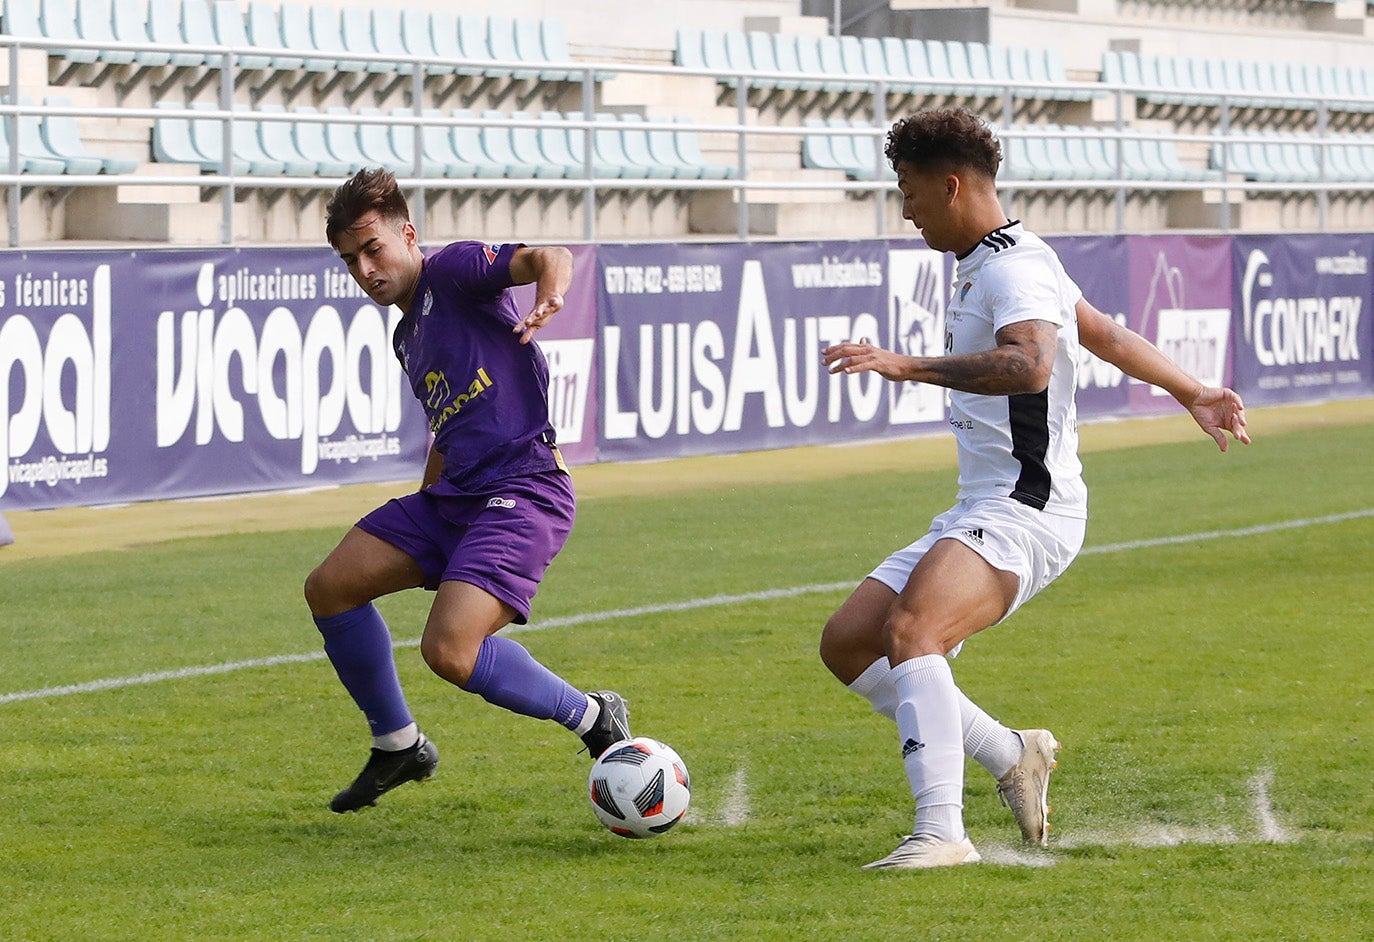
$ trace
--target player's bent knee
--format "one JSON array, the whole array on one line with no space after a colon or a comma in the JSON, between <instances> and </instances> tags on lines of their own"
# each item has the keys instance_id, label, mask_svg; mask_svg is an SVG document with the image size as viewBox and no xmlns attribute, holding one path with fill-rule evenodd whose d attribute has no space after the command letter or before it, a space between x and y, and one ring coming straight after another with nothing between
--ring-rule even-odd
<instances>
[{"instance_id":1,"label":"player's bent knee","mask_svg":"<svg viewBox=\"0 0 1374 942\"><path fill-rule=\"evenodd\" d=\"M473 673L476 662L476 652L450 640L425 637L421 640L421 654L426 663L436 675L459 687L465 688Z\"/></svg>"},{"instance_id":2,"label":"player's bent knee","mask_svg":"<svg viewBox=\"0 0 1374 942\"><path fill-rule=\"evenodd\" d=\"M905 660L930 654L944 655L955 644L946 637L947 633L942 626L894 613L885 623L883 633L885 650L895 663Z\"/></svg>"}]
</instances>

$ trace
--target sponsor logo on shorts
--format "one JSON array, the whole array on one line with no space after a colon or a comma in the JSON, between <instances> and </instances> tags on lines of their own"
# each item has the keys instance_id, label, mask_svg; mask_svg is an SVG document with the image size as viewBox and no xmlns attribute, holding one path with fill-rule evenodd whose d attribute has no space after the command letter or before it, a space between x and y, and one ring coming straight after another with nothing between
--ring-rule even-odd
<instances>
[{"instance_id":1,"label":"sponsor logo on shorts","mask_svg":"<svg viewBox=\"0 0 1374 942\"><path fill-rule=\"evenodd\" d=\"M507 498L493 497L487 502L486 508L498 508L511 509L516 506L516 500Z\"/></svg>"},{"instance_id":2,"label":"sponsor logo on shorts","mask_svg":"<svg viewBox=\"0 0 1374 942\"><path fill-rule=\"evenodd\" d=\"M905 741L902 750L902 755L904 759L910 756L923 748L925 744L910 738Z\"/></svg>"},{"instance_id":3,"label":"sponsor logo on shorts","mask_svg":"<svg viewBox=\"0 0 1374 942\"><path fill-rule=\"evenodd\" d=\"M981 546L985 544L984 535L984 531L981 527L977 529L966 529L962 532L969 540Z\"/></svg>"}]
</instances>

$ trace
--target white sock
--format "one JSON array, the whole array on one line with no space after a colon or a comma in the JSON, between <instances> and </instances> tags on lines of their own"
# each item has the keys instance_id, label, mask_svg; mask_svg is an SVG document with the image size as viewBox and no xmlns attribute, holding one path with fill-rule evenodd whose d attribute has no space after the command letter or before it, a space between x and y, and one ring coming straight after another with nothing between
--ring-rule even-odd
<instances>
[{"instance_id":1,"label":"white sock","mask_svg":"<svg viewBox=\"0 0 1374 942\"><path fill-rule=\"evenodd\" d=\"M1020 735L995 720L959 690L958 694L964 753L978 762L999 780L1019 762L1024 746ZM876 712L896 721L897 692L891 678L891 669L886 658L879 658L846 688L868 700Z\"/></svg>"},{"instance_id":2,"label":"white sock","mask_svg":"<svg viewBox=\"0 0 1374 942\"><path fill-rule=\"evenodd\" d=\"M997 779L1001 779L1020 761L1024 748L1023 740L1018 733L1001 724L969 699L962 691L958 691L960 714L963 732L965 754L975 759Z\"/></svg>"},{"instance_id":3,"label":"white sock","mask_svg":"<svg viewBox=\"0 0 1374 942\"><path fill-rule=\"evenodd\" d=\"M964 763L958 693L947 659L940 655L927 655L905 661L892 668L891 676L899 697L896 716L905 769L916 804L916 819L914 833L930 835L946 841L961 841L965 836L962 818L963 769Z\"/></svg>"},{"instance_id":4,"label":"white sock","mask_svg":"<svg viewBox=\"0 0 1374 942\"><path fill-rule=\"evenodd\" d=\"M896 719L897 696L896 689L890 679L891 670L887 657L881 657L874 661L861 675L848 685L847 689L869 701L874 711L892 720Z\"/></svg>"},{"instance_id":5,"label":"white sock","mask_svg":"<svg viewBox=\"0 0 1374 942\"><path fill-rule=\"evenodd\" d=\"M578 726L574 729L574 733L580 736L587 732L595 723L599 717L601 709L600 701L588 696L587 698L588 706Z\"/></svg>"},{"instance_id":6,"label":"white sock","mask_svg":"<svg viewBox=\"0 0 1374 942\"><path fill-rule=\"evenodd\" d=\"M415 745L418 741L420 736L418 726L413 722L408 725L391 733L373 737L373 747L385 751L398 751Z\"/></svg>"}]
</instances>

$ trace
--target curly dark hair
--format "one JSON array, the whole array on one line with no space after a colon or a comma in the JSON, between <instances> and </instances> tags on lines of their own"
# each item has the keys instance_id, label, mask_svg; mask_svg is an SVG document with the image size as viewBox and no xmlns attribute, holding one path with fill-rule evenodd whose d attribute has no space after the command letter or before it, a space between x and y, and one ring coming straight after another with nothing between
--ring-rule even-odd
<instances>
[{"instance_id":1,"label":"curly dark hair","mask_svg":"<svg viewBox=\"0 0 1374 942\"><path fill-rule=\"evenodd\" d=\"M924 110L895 122L887 135L885 154L894 171L898 162L907 162L918 170L940 170L968 168L995 179L1002 157L1000 145L987 125L976 115L964 108Z\"/></svg>"},{"instance_id":2,"label":"curly dark hair","mask_svg":"<svg viewBox=\"0 0 1374 942\"><path fill-rule=\"evenodd\" d=\"M331 246L337 245L338 236L356 224L361 217L374 209L383 220L397 226L409 221L410 217L407 203L397 184L395 174L381 167L361 169L337 188L326 204L326 238Z\"/></svg>"}]
</instances>

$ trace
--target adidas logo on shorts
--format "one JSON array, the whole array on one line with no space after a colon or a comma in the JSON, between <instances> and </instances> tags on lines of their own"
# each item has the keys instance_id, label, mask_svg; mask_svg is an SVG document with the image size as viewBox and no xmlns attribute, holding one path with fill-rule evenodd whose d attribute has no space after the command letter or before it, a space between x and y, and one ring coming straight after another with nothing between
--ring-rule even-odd
<instances>
[{"instance_id":1,"label":"adidas logo on shorts","mask_svg":"<svg viewBox=\"0 0 1374 942\"><path fill-rule=\"evenodd\" d=\"M984 532L982 528L976 529L965 529L962 533L970 540L979 545L984 545Z\"/></svg>"}]
</instances>

